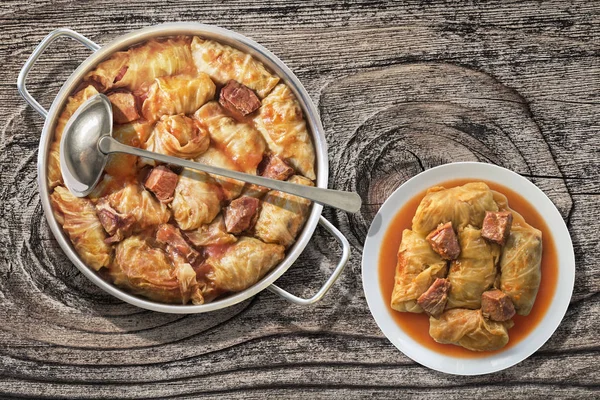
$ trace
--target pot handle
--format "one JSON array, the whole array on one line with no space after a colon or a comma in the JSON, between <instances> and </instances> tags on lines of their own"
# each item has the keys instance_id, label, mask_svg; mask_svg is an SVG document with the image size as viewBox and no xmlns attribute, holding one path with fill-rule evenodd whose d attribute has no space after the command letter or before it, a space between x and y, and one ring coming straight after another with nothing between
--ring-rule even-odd
<instances>
[{"instance_id":1,"label":"pot handle","mask_svg":"<svg viewBox=\"0 0 600 400\"><path fill-rule=\"evenodd\" d=\"M17 88L22 97L40 114L44 117L47 117L48 111L38 103L28 91L26 87L26 79L29 72L33 67L37 60L49 45L57 39L61 37L68 37L81 43L92 51L96 51L101 47L84 36L72 30L64 28L60 28L53 31L42 40L25 63L20 72L17 81Z\"/></svg>"},{"instance_id":2,"label":"pot handle","mask_svg":"<svg viewBox=\"0 0 600 400\"><path fill-rule=\"evenodd\" d=\"M273 284L268 287L270 291L277 294L290 302L301 305L309 305L321 300L321 299L336 281L346 265L350 255L350 244L343 234L330 222L321 215L319 222L329 233L331 233L342 246L342 253L341 258L330 277L314 296L306 299L304 298L298 297Z\"/></svg>"}]
</instances>

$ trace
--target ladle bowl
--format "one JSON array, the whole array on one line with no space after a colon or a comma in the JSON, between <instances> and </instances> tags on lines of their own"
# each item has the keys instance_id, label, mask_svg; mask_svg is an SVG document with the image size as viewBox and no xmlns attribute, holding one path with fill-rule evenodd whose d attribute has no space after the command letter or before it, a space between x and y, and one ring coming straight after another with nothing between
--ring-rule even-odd
<instances>
[{"instance_id":1,"label":"ladle bowl","mask_svg":"<svg viewBox=\"0 0 600 400\"><path fill-rule=\"evenodd\" d=\"M105 95L99 94L90 98L75 112L66 124L61 140L60 163L63 179L67 188L77 197L85 197L92 191L99 181L108 160L108 155L99 150L98 143L102 136L111 136L113 119L111 103Z\"/></svg>"}]
</instances>

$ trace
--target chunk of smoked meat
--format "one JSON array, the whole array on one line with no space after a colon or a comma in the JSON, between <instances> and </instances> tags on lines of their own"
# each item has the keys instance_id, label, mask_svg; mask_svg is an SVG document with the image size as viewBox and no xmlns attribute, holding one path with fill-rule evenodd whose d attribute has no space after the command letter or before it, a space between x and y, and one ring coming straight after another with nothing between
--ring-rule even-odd
<instances>
[{"instance_id":1,"label":"chunk of smoked meat","mask_svg":"<svg viewBox=\"0 0 600 400\"><path fill-rule=\"evenodd\" d=\"M261 176L277 180L286 180L294 174L294 169L291 167L284 161L276 155L271 155L264 159L258 167L259 172Z\"/></svg>"},{"instance_id":2,"label":"chunk of smoked meat","mask_svg":"<svg viewBox=\"0 0 600 400\"><path fill-rule=\"evenodd\" d=\"M512 224L513 217L511 211L490 212L486 212L481 231L481 236L490 241L503 246L508 238Z\"/></svg>"},{"instance_id":3,"label":"chunk of smoked meat","mask_svg":"<svg viewBox=\"0 0 600 400\"><path fill-rule=\"evenodd\" d=\"M115 92L107 95L112 105L114 123L123 124L131 122L141 118L138 112L134 95L128 92Z\"/></svg>"},{"instance_id":4,"label":"chunk of smoked meat","mask_svg":"<svg viewBox=\"0 0 600 400\"><path fill-rule=\"evenodd\" d=\"M158 227L156 234L156 240L161 243L167 244L174 248L179 254L186 258L189 263L194 264L199 257L199 253L190 246L184 238L179 230L175 226L168 224L163 224Z\"/></svg>"},{"instance_id":5,"label":"chunk of smoked meat","mask_svg":"<svg viewBox=\"0 0 600 400\"><path fill-rule=\"evenodd\" d=\"M234 80L229 80L221 90L219 98L219 103L225 108L231 111L236 112L244 116L256 111L261 105L260 100L252 90L244 85Z\"/></svg>"},{"instance_id":6,"label":"chunk of smoked meat","mask_svg":"<svg viewBox=\"0 0 600 400\"><path fill-rule=\"evenodd\" d=\"M152 169L145 182L145 187L154 193L158 200L163 203L168 203L172 201L174 192L178 182L178 175L165 166L158 166Z\"/></svg>"},{"instance_id":7,"label":"chunk of smoked meat","mask_svg":"<svg viewBox=\"0 0 600 400\"><path fill-rule=\"evenodd\" d=\"M457 259L460 253L460 248L457 237L453 229L451 221L446 223L438 225L438 227L427 236L426 239L430 244L433 250L446 260L452 260Z\"/></svg>"},{"instance_id":8,"label":"chunk of smoked meat","mask_svg":"<svg viewBox=\"0 0 600 400\"><path fill-rule=\"evenodd\" d=\"M256 169L259 175L272 179L285 181L295 173L294 169L279 157L275 155L271 155L263 158L263 159ZM256 194L251 197L260 196L266 194L270 189L262 186L252 184L248 186L250 191Z\"/></svg>"},{"instance_id":9,"label":"chunk of smoked meat","mask_svg":"<svg viewBox=\"0 0 600 400\"><path fill-rule=\"evenodd\" d=\"M251 228L256 222L258 215L257 213L260 201L253 197L243 196L232 201L224 210L225 224L228 233L239 234Z\"/></svg>"},{"instance_id":10,"label":"chunk of smoked meat","mask_svg":"<svg viewBox=\"0 0 600 400\"><path fill-rule=\"evenodd\" d=\"M118 242L124 239L135 222L135 217L132 215L128 215L120 214L110 206L108 200L102 197L98 202L96 206L97 215L104 229L110 236L104 241L108 244Z\"/></svg>"},{"instance_id":11,"label":"chunk of smoked meat","mask_svg":"<svg viewBox=\"0 0 600 400\"><path fill-rule=\"evenodd\" d=\"M416 301L427 314L437 319L444 311L451 286L450 282L446 279L441 278L437 278L427 291L422 294Z\"/></svg>"},{"instance_id":12,"label":"chunk of smoked meat","mask_svg":"<svg viewBox=\"0 0 600 400\"><path fill-rule=\"evenodd\" d=\"M515 314L515 309L510 297L500 290L495 289L483 293L481 299L481 309L484 316L494 321L502 322L511 319Z\"/></svg>"}]
</instances>

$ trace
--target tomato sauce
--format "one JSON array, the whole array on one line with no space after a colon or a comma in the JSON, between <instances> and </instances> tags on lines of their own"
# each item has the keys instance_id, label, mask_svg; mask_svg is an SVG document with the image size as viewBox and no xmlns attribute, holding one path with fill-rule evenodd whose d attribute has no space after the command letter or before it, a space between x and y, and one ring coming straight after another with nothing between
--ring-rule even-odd
<instances>
[{"instance_id":1,"label":"tomato sauce","mask_svg":"<svg viewBox=\"0 0 600 400\"><path fill-rule=\"evenodd\" d=\"M456 345L436 343L429 335L429 318L425 313L419 314L400 312L392 309L390 305L394 282L395 271L397 260L397 253L402 237L403 230L411 228L413 217L419 204L425 195L425 191L415 196L396 214L384 236L379 263L379 281L382 294L389 313L400 327L413 339L425 347L448 356L467 358L484 357L501 352L515 345L525 339L535 328L544 317L552 301L556 288L558 276L558 260L554 240L543 218L529 202L515 192L501 185L483 180L490 188L503 194L507 197L510 208L522 215L527 223L541 231L543 247L541 268L542 276L539 290L533 308L528 316L521 316L517 315L513 318L514 327L509 330L509 342L504 348L495 351L479 352L471 351ZM448 188L462 185L474 181L470 179L462 179L445 182L439 185Z\"/></svg>"}]
</instances>

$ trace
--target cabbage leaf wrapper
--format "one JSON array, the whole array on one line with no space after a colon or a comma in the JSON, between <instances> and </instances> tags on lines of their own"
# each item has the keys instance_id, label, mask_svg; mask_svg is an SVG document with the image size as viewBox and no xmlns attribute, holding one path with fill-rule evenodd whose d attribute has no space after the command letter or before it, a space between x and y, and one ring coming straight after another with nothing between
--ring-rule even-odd
<instances>
[{"instance_id":1,"label":"cabbage leaf wrapper","mask_svg":"<svg viewBox=\"0 0 600 400\"><path fill-rule=\"evenodd\" d=\"M425 238L425 235L409 230L404 230L401 243L398 252L398 260L396 268L394 287L391 302L391 307L398 311L405 312L422 313L423 309L417 304L417 300L429 287L434 282L436 278L444 278L447 272L447 263L438 254L434 252Z\"/></svg>"}]
</instances>

